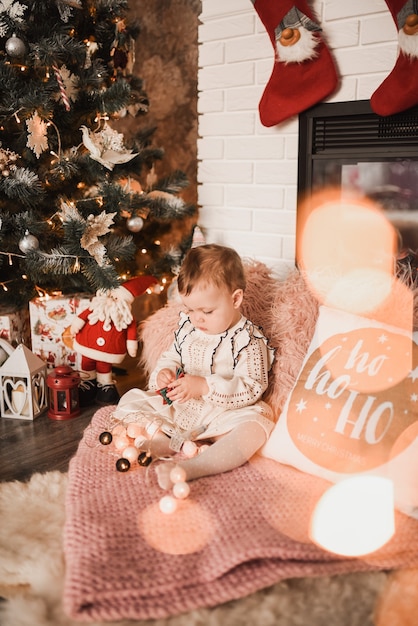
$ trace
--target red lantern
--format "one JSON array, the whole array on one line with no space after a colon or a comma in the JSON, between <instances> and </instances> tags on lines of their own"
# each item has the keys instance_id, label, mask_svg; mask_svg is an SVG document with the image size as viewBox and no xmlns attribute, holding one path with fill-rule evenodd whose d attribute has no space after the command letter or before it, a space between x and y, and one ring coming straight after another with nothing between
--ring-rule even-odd
<instances>
[{"instance_id":1,"label":"red lantern","mask_svg":"<svg viewBox=\"0 0 418 626\"><path fill-rule=\"evenodd\" d=\"M66 420L76 417L80 414L79 395L79 391L80 375L69 366L65 365L61 365L56 367L47 377L47 384L49 392L49 402L48 417L57 420Z\"/></svg>"}]
</instances>

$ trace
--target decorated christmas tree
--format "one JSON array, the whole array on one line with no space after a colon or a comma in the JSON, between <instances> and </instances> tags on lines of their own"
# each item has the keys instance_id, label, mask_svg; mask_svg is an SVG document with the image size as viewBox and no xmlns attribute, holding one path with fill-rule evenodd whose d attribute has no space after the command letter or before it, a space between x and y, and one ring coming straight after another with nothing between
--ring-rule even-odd
<instances>
[{"instance_id":1,"label":"decorated christmas tree","mask_svg":"<svg viewBox=\"0 0 418 626\"><path fill-rule=\"evenodd\" d=\"M0 304L21 306L33 297L47 293L88 293L115 288L122 282L137 275L152 274L162 282L171 280L191 242L196 219L196 208L183 200L180 193L188 184L184 173L176 171L162 179L158 176L158 165L164 156L163 149L153 145L153 128L147 126L148 99L140 78L134 75L135 42L139 39L139 25L128 23L128 1L121 0L0 0ZM117 128L125 116L137 117L136 131L127 138Z\"/></svg>"}]
</instances>

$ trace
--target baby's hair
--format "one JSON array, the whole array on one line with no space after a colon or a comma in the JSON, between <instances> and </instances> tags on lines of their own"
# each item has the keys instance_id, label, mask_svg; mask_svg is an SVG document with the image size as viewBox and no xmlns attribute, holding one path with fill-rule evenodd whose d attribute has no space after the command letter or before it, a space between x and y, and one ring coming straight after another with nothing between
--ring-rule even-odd
<instances>
[{"instance_id":1,"label":"baby's hair","mask_svg":"<svg viewBox=\"0 0 418 626\"><path fill-rule=\"evenodd\" d=\"M232 293L237 289L241 289L245 290L246 282L244 268L240 257L236 251L231 248L215 244L205 244L190 249L184 259L179 273L177 282L179 293L188 296L197 284L204 283L212 284L219 288L226 288Z\"/></svg>"}]
</instances>

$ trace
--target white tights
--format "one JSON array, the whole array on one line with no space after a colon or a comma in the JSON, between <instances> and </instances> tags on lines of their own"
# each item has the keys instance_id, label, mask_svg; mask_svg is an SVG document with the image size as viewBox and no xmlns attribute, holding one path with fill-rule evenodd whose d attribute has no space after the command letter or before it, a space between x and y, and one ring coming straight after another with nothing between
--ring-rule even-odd
<instances>
[{"instance_id":1,"label":"white tights","mask_svg":"<svg viewBox=\"0 0 418 626\"><path fill-rule=\"evenodd\" d=\"M187 482L200 477L226 472L242 465L251 458L254 454L266 441L266 432L260 424L254 421L249 421L239 425L229 432L222 436L202 452L194 457L174 462L166 461L156 465L156 470L159 486L164 489L169 489L172 485L169 474L174 465L179 465L185 470ZM169 447L169 440L166 436L165 441L161 438L153 439L152 455L163 456L174 452Z\"/></svg>"}]
</instances>

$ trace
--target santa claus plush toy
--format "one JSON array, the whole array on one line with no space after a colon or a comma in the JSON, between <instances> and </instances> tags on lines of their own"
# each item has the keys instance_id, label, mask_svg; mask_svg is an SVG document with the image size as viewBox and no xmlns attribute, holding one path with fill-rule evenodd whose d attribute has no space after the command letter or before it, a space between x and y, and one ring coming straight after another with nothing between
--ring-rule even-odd
<instances>
[{"instance_id":1,"label":"santa claus plush toy","mask_svg":"<svg viewBox=\"0 0 418 626\"><path fill-rule=\"evenodd\" d=\"M86 406L94 401L99 404L116 404L120 397L112 376L112 365L120 364L127 354L136 357L138 345L137 322L133 317L131 305L136 297L143 294L149 287L158 282L153 276L139 276L110 291L98 291L96 295L92 300L89 307L77 316L71 324L70 331L73 336L73 349L82 355L81 368L84 375L80 388L80 406Z\"/></svg>"}]
</instances>

